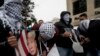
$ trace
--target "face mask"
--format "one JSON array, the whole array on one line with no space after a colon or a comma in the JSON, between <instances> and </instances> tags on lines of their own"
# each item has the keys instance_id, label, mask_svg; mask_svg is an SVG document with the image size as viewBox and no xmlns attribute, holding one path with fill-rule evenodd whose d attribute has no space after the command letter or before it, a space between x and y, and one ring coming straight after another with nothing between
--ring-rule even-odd
<instances>
[{"instance_id":1,"label":"face mask","mask_svg":"<svg viewBox=\"0 0 100 56\"><path fill-rule=\"evenodd\" d=\"M69 14L65 14L63 18L63 19L66 23L67 25L69 23L70 19L70 15Z\"/></svg>"}]
</instances>

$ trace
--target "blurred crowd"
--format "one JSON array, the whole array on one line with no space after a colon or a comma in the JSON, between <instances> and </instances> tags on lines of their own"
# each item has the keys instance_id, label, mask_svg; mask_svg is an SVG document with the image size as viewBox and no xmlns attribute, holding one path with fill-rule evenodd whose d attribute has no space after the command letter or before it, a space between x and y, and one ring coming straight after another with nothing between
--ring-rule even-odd
<instances>
[{"instance_id":1,"label":"blurred crowd","mask_svg":"<svg viewBox=\"0 0 100 56\"><path fill-rule=\"evenodd\" d=\"M22 1L18 0L6 0L8 1L3 0L4 4L2 5L0 5L0 56L33 56L100 56L100 44L99 46L100 38L100 20L98 19L90 20L87 15L86 13L82 13L79 17L80 23L79 21L79 25L77 29L74 29L74 26L70 23L72 23L71 13L67 11L62 11L60 15L60 19L59 21L54 23L50 22L45 22L42 20L36 21L32 21L32 19L30 18L24 19L22 15L21 16L22 6Z\"/></svg>"}]
</instances>

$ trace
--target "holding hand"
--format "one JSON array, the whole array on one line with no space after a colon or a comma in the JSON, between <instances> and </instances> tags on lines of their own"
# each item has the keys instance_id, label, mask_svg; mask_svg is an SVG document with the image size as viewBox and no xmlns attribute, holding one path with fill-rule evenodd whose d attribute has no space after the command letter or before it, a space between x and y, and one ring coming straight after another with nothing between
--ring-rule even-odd
<instances>
[{"instance_id":1,"label":"holding hand","mask_svg":"<svg viewBox=\"0 0 100 56\"><path fill-rule=\"evenodd\" d=\"M69 32L64 32L63 36L66 37L70 37L71 33Z\"/></svg>"},{"instance_id":2,"label":"holding hand","mask_svg":"<svg viewBox=\"0 0 100 56\"><path fill-rule=\"evenodd\" d=\"M82 35L78 36L80 37L81 43L81 44L85 44L90 42L90 39Z\"/></svg>"},{"instance_id":3,"label":"holding hand","mask_svg":"<svg viewBox=\"0 0 100 56\"><path fill-rule=\"evenodd\" d=\"M9 36L10 35L7 40L9 45L12 47L17 47L17 40L16 36L14 36L12 32L9 32Z\"/></svg>"}]
</instances>

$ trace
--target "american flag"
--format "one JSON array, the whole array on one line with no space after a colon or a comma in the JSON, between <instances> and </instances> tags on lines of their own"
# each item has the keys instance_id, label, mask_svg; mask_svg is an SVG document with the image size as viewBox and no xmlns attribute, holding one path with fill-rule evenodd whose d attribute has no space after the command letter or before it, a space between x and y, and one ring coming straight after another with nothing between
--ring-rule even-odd
<instances>
[{"instance_id":1,"label":"american flag","mask_svg":"<svg viewBox=\"0 0 100 56\"><path fill-rule=\"evenodd\" d=\"M26 30L22 30L20 37L18 41L18 48L16 50L16 55L19 56L27 56L28 54L28 53L27 40L27 34Z\"/></svg>"}]
</instances>

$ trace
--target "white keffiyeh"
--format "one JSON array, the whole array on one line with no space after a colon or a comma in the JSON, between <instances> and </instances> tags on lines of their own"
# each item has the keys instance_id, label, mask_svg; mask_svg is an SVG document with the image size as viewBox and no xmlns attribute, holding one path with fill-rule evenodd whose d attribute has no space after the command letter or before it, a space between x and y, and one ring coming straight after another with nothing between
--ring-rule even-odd
<instances>
[{"instance_id":1,"label":"white keffiyeh","mask_svg":"<svg viewBox=\"0 0 100 56\"><path fill-rule=\"evenodd\" d=\"M20 0L5 0L3 7L2 11L1 9L0 12L0 19L2 20L4 27L7 26L9 26L10 27L12 32L16 32L17 28L17 22L21 21L22 17L21 13L22 9L21 2Z\"/></svg>"},{"instance_id":2,"label":"white keffiyeh","mask_svg":"<svg viewBox=\"0 0 100 56\"><path fill-rule=\"evenodd\" d=\"M40 26L39 30L40 34L42 37L43 38L46 40L48 40L54 37L55 31L55 26L51 23L44 23Z\"/></svg>"},{"instance_id":3,"label":"white keffiyeh","mask_svg":"<svg viewBox=\"0 0 100 56\"><path fill-rule=\"evenodd\" d=\"M7 15L17 20L20 20L22 17L21 13L22 9L21 3L20 0L19 1L13 0L15 1L12 0L12 1L6 4L5 5L5 10Z\"/></svg>"}]
</instances>

